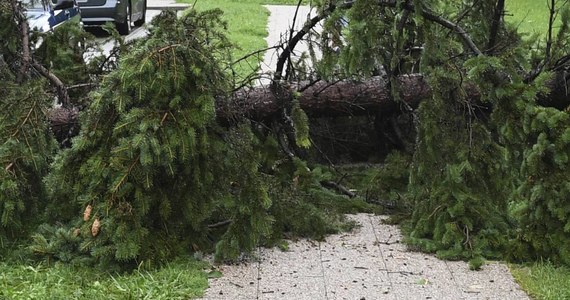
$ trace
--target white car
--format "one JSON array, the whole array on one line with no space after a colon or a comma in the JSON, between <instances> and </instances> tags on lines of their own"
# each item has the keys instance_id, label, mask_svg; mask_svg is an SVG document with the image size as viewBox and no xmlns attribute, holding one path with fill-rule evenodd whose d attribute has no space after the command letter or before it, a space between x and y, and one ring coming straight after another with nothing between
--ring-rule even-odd
<instances>
[{"instance_id":1,"label":"white car","mask_svg":"<svg viewBox=\"0 0 570 300\"><path fill-rule=\"evenodd\" d=\"M147 0L77 0L82 12L83 23L87 26L99 26L107 22L115 22L118 32L122 35L128 35L132 24L139 27L145 23L146 16Z\"/></svg>"}]
</instances>

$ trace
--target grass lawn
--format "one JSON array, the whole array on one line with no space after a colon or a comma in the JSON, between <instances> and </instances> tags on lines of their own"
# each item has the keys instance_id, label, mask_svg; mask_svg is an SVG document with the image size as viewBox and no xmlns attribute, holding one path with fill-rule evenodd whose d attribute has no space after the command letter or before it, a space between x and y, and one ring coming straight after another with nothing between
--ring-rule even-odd
<instances>
[{"instance_id":1,"label":"grass lawn","mask_svg":"<svg viewBox=\"0 0 570 300\"><path fill-rule=\"evenodd\" d=\"M131 274L113 275L84 267L78 268L68 265L60 264L50 267L0 263L0 299L189 299L199 297L208 286L206 269L209 264L191 259L180 259L157 270L149 271L135 271Z\"/></svg>"},{"instance_id":2,"label":"grass lawn","mask_svg":"<svg viewBox=\"0 0 570 300\"><path fill-rule=\"evenodd\" d=\"M549 11L548 4L551 0L518 0L514 1L506 1L506 8L507 12L506 21L513 24L519 28L520 32L524 32L532 34L543 34L545 35L548 29Z\"/></svg>"},{"instance_id":3,"label":"grass lawn","mask_svg":"<svg viewBox=\"0 0 570 300\"><path fill-rule=\"evenodd\" d=\"M529 295L535 299L547 300L570 299L570 268L566 267L555 266L550 263L541 262L525 266L511 266L511 271L515 278L521 286Z\"/></svg>"},{"instance_id":4,"label":"grass lawn","mask_svg":"<svg viewBox=\"0 0 570 300\"><path fill-rule=\"evenodd\" d=\"M233 61L255 51L268 47L264 39L267 35L266 25L268 20L269 12L257 1L205 0L197 0L195 7L198 10L206 10L216 8L221 8L224 12L223 18L228 24L228 37L233 43L237 45L237 49L233 53ZM244 76L256 71L260 62L263 58L263 52L258 55L242 62L235 66L237 73ZM178 2L194 3L194 0L184 0Z\"/></svg>"}]
</instances>

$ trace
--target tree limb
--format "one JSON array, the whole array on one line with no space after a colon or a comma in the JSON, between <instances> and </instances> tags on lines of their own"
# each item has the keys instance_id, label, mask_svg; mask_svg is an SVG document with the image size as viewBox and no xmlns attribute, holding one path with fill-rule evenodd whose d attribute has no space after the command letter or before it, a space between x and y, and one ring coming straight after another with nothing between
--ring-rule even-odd
<instances>
[{"instance_id":1,"label":"tree limb","mask_svg":"<svg viewBox=\"0 0 570 300\"><path fill-rule=\"evenodd\" d=\"M17 1L12 0L11 3L13 11L20 26L20 30L22 46L22 62L17 77L16 82L20 83L23 81L28 69L31 55L30 56L29 41L29 28L27 20L24 14L23 14L21 6L17 5Z\"/></svg>"},{"instance_id":2,"label":"tree limb","mask_svg":"<svg viewBox=\"0 0 570 300\"><path fill-rule=\"evenodd\" d=\"M543 61L525 77L524 82L529 83L535 79L543 72L545 67L550 64L551 58L552 38L552 34L555 18L556 12L555 8L556 0L550 0L549 7L549 22L547 34L547 38L545 52L545 57Z\"/></svg>"},{"instance_id":3,"label":"tree limb","mask_svg":"<svg viewBox=\"0 0 570 300\"><path fill-rule=\"evenodd\" d=\"M479 56L484 55L478 48L475 44L472 39L469 35L462 27L457 24L450 21L442 17L437 15L433 12L426 8L423 8L420 12L421 16L428 20L432 21L438 24L455 32L460 36L463 41L471 50L475 55ZM414 11L414 7L411 5L407 5L408 9Z\"/></svg>"},{"instance_id":4,"label":"tree limb","mask_svg":"<svg viewBox=\"0 0 570 300\"><path fill-rule=\"evenodd\" d=\"M66 87L62 81L53 73L51 72L45 67L36 61L32 59L32 67L37 71L44 77L52 84L56 87L59 102L65 107L70 107L70 98Z\"/></svg>"},{"instance_id":5,"label":"tree limb","mask_svg":"<svg viewBox=\"0 0 570 300\"><path fill-rule=\"evenodd\" d=\"M505 0L498 0L496 5L492 22L489 37L490 35L489 40L487 46L487 51L488 51L492 52L496 45L499 31L499 28L501 23L501 19L504 13L504 10Z\"/></svg>"},{"instance_id":6,"label":"tree limb","mask_svg":"<svg viewBox=\"0 0 570 300\"><path fill-rule=\"evenodd\" d=\"M349 198L353 198L356 197L356 194L345 187L335 182L331 181L323 181L322 180L321 185L329 189L331 189L336 190L336 191L349 197Z\"/></svg>"}]
</instances>

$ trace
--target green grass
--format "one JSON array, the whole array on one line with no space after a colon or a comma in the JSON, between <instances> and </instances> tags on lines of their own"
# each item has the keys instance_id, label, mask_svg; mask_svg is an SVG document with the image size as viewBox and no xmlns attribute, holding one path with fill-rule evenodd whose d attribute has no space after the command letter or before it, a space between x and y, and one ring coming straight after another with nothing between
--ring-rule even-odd
<instances>
[{"instance_id":1,"label":"green grass","mask_svg":"<svg viewBox=\"0 0 570 300\"><path fill-rule=\"evenodd\" d=\"M518 27L520 32L524 32L532 34L540 34L542 35L546 33L548 29L549 13L548 4L551 0L518 0L514 1L506 1L506 11L507 9L506 21Z\"/></svg>"},{"instance_id":2,"label":"green grass","mask_svg":"<svg viewBox=\"0 0 570 300\"><path fill-rule=\"evenodd\" d=\"M545 300L550 299L554 300L563 299L570 299L570 268L567 267L555 266L550 263L541 262L526 266L511 266L511 272L523 289L532 297L536 299Z\"/></svg>"},{"instance_id":3,"label":"green grass","mask_svg":"<svg viewBox=\"0 0 570 300\"><path fill-rule=\"evenodd\" d=\"M261 5L255 1L246 1L210 0L206 1L198 0L195 6L197 10L205 10L219 8L225 12L223 18L228 24L228 39L238 46L232 53L234 61L248 54L260 49L266 48L267 45L264 39L267 35L266 26L269 14L267 10ZM260 62L263 58L263 52L258 55L250 58L240 63L235 66L236 71L239 75L244 76L256 71ZM184 0L180 2L194 3L192 0Z\"/></svg>"},{"instance_id":4,"label":"green grass","mask_svg":"<svg viewBox=\"0 0 570 300\"><path fill-rule=\"evenodd\" d=\"M203 271L209 264L189 259L180 259L157 270L151 271L135 271L131 274L119 275L114 275L84 267L80 268L62 264L57 264L53 267L21 265L4 263L0 263L0 299L188 299L200 297L208 286L207 274Z\"/></svg>"}]
</instances>

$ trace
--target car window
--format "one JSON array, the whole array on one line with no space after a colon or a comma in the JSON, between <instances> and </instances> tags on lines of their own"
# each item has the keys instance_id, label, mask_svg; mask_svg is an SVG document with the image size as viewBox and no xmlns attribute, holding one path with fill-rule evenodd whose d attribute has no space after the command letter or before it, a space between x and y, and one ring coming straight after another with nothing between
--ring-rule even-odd
<instances>
[{"instance_id":1,"label":"car window","mask_svg":"<svg viewBox=\"0 0 570 300\"><path fill-rule=\"evenodd\" d=\"M44 9L46 6L47 8L47 1L43 0L22 0L24 7L29 8L35 8Z\"/></svg>"}]
</instances>

